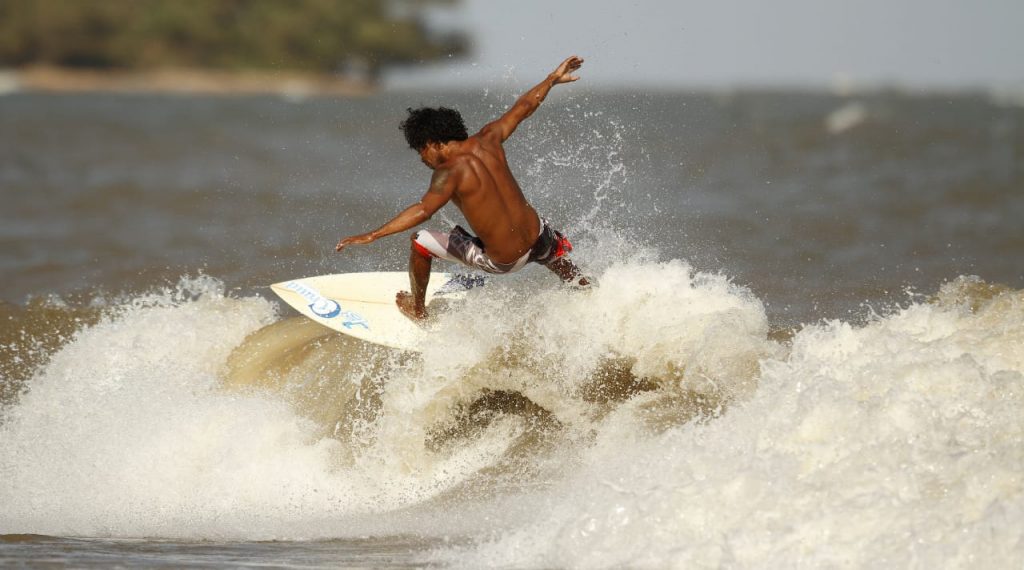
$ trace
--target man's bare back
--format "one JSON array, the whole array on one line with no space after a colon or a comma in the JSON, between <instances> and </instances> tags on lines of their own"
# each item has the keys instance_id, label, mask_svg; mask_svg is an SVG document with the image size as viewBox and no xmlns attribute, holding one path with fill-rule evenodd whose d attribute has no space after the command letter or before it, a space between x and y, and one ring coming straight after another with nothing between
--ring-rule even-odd
<instances>
[{"instance_id":1,"label":"man's bare back","mask_svg":"<svg viewBox=\"0 0 1024 570\"><path fill-rule=\"evenodd\" d=\"M540 229L539 217L533 207L529 205L507 164L503 147L492 132L483 131L464 140L453 153L450 159L438 168L448 170L448 176L456 176L458 181L451 199L462 212L470 226L483 243L490 257L500 263L511 262L521 257L535 242Z\"/></svg>"},{"instance_id":2,"label":"man's bare back","mask_svg":"<svg viewBox=\"0 0 1024 570\"><path fill-rule=\"evenodd\" d=\"M410 110L410 117L401 125L410 146L419 152L422 162L434 171L429 189L418 203L411 205L378 229L342 239L335 249L340 252L349 245L370 243L381 237L407 230L425 221L449 201L456 204L475 233L475 238L457 226L450 235L423 231L415 233L409 262L411 293L400 293L396 300L400 309L412 319L426 317L425 294L433 256L463 263L493 273L504 273L517 270L529 260L543 264L567 281L576 281L585 287L589 282L564 254L572 247L562 235L545 224L528 202L509 168L502 144L526 118L534 112L554 85L578 80L572 74L584 61L574 56L565 60L543 81L525 94L500 118L486 125L476 134L468 137L458 112L446 108Z\"/></svg>"}]
</instances>

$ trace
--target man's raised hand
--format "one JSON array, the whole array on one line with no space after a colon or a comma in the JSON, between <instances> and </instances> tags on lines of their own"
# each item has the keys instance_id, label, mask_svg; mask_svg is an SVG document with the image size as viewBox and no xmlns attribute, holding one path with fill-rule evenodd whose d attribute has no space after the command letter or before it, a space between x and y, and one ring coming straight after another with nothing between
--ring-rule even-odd
<instances>
[{"instance_id":1,"label":"man's raised hand","mask_svg":"<svg viewBox=\"0 0 1024 570\"><path fill-rule=\"evenodd\" d=\"M577 56L571 56L562 62L553 73L554 83L558 84L576 81L580 78L570 74L579 69L582 65L584 60Z\"/></svg>"}]
</instances>

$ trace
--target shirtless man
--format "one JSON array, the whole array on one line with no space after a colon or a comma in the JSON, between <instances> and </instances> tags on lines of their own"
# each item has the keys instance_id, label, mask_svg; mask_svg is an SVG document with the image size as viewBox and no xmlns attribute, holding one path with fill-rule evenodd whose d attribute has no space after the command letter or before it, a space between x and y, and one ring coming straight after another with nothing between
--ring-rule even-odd
<instances>
[{"instance_id":1,"label":"shirtless man","mask_svg":"<svg viewBox=\"0 0 1024 570\"><path fill-rule=\"evenodd\" d=\"M418 152L423 163L434 171L429 189L422 198L376 230L344 238L336 246L337 252L352 244L368 244L379 238L407 230L424 222L449 201L455 202L478 238L458 226L447 233L423 229L413 234L409 265L411 292L400 292L395 301L404 314L415 320L426 318L425 296L433 257L457 262L495 274L515 272L531 261L544 265L564 281L586 286L590 283L565 255L572 248L567 239L547 224L527 201L509 168L502 144L515 130L519 124L536 110L554 85L579 80L572 73L581 67L583 60L574 56L565 60L543 81L520 97L502 117L486 125L476 135L468 136L461 116L457 111L443 107L414 109L400 126L411 148Z\"/></svg>"}]
</instances>

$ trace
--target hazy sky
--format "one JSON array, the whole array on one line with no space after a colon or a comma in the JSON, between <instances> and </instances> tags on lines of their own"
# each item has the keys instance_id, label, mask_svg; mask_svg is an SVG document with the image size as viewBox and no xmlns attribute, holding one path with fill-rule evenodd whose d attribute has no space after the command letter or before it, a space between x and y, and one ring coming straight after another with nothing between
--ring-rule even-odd
<instances>
[{"instance_id":1,"label":"hazy sky","mask_svg":"<svg viewBox=\"0 0 1024 570\"><path fill-rule=\"evenodd\" d=\"M793 85L828 86L841 82L926 87L1024 86L1024 0L680 0L632 1L590 0L464 0L456 8L437 14L439 24L468 30L474 43L473 54L457 63L392 76L391 84L396 86L530 82L542 76L567 55L578 54L587 59L582 75L595 85L696 86Z\"/></svg>"}]
</instances>

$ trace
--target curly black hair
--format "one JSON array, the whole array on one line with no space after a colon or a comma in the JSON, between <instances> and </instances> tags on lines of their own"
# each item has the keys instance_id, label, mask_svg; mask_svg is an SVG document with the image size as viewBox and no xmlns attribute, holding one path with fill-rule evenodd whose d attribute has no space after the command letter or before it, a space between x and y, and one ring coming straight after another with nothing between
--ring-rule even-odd
<instances>
[{"instance_id":1,"label":"curly black hair","mask_svg":"<svg viewBox=\"0 0 1024 570\"><path fill-rule=\"evenodd\" d=\"M444 107L434 108L422 107L417 109L407 108L409 115L399 126L411 148L418 151L422 150L429 142L438 142L442 143L454 140L465 140L469 137L461 115L457 110Z\"/></svg>"}]
</instances>

